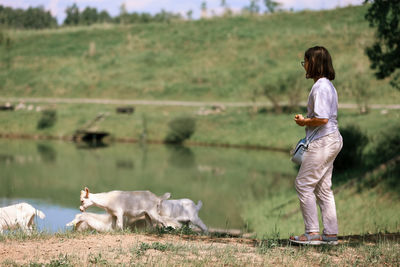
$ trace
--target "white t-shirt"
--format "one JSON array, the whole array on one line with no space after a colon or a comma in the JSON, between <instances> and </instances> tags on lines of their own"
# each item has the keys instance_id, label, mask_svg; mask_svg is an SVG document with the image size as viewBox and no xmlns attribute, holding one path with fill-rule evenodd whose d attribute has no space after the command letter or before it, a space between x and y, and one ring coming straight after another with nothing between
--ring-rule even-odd
<instances>
[{"instance_id":1,"label":"white t-shirt","mask_svg":"<svg viewBox=\"0 0 400 267\"><path fill-rule=\"evenodd\" d=\"M338 98L337 93L335 88L329 79L325 78L319 78L314 84L311 90L308 98L307 113L307 118L315 118L328 119L328 122L319 129L313 140L320 138L336 131L338 131L337 113L338 107ZM317 127L307 126L306 129L306 135L308 138L311 134Z\"/></svg>"}]
</instances>

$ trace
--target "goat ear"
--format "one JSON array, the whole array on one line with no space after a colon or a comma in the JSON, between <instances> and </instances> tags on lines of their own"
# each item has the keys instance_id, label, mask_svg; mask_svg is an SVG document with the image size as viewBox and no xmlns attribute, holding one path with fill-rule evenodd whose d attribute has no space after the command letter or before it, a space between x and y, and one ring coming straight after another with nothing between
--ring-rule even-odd
<instances>
[{"instance_id":1,"label":"goat ear","mask_svg":"<svg viewBox=\"0 0 400 267\"><path fill-rule=\"evenodd\" d=\"M85 198L88 198L89 196L89 190L86 186L85 189L86 193Z\"/></svg>"}]
</instances>

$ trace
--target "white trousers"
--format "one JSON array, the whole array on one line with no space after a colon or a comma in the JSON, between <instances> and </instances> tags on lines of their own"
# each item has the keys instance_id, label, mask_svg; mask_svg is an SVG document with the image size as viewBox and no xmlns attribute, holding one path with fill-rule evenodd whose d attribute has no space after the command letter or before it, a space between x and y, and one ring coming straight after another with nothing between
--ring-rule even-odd
<instances>
[{"instance_id":1,"label":"white trousers","mask_svg":"<svg viewBox=\"0 0 400 267\"><path fill-rule=\"evenodd\" d=\"M335 202L333 193L331 189L331 182L333 167L333 162L343 146L343 139L338 131L322 137L310 143L308 149L303 156L303 161L295 181L296 190L300 201L300 206L304 221L306 233L315 232L319 232L319 223L318 219L317 202L320 207L324 229L323 234L338 234L338 227Z\"/></svg>"}]
</instances>

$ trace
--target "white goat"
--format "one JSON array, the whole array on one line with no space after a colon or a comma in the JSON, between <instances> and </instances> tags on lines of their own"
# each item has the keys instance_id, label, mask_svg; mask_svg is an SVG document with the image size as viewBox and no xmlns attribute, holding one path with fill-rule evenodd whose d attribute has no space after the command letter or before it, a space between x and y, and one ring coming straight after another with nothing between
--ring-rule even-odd
<instances>
[{"instance_id":1,"label":"white goat","mask_svg":"<svg viewBox=\"0 0 400 267\"><path fill-rule=\"evenodd\" d=\"M81 204L80 211L84 211L90 206L94 205L104 209L111 215L116 218L116 226L119 230L123 228L123 216L127 216L129 220L141 218L147 214L153 223L165 225L163 220L159 213L161 201L168 199L170 197L170 193L165 193L163 196L159 197L149 191L112 191L104 193L91 194L86 186L85 189L81 191L80 198Z\"/></svg>"},{"instance_id":2,"label":"white goat","mask_svg":"<svg viewBox=\"0 0 400 267\"><path fill-rule=\"evenodd\" d=\"M191 223L196 226L199 227L202 231L207 232L208 230L206 226L200 218L199 219L198 213L202 206L202 202L199 200L197 206L191 199L179 199L175 200L162 200L160 210L160 215L164 218L168 218L166 226L176 227L176 222L180 223L187 223L185 224Z\"/></svg>"},{"instance_id":3,"label":"white goat","mask_svg":"<svg viewBox=\"0 0 400 267\"><path fill-rule=\"evenodd\" d=\"M68 226L73 226L75 230L80 231L88 230L91 229L95 230L99 232L104 232L113 230L113 224L115 227L115 219L113 219L113 216L107 213L105 214L99 214L87 212L83 212L83 213L76 214L74 220L73 220L65 225Z\"/></svg>"},{"instance_id":4,"label":"white goat","mask_svg":"<svg viewBox=\"0 0 400 267\"><path fill-rule=\"evenodd\" d=\"M41 219L45 219L45 214L41 211L36 209L28 203L20 203L5 207L0 208L0 233L3 233L4 230L12 230L20 228L23 232L31 233L34 223L34 219L37 214Z\"/></svg>"},{"instance_id":5,"label":"white goat","mask_svg":"<svg viewBox=\"0 0 400 267\"><path fill-rule=\"evenodd\" d=\"M116 218L111 215L107 213L103 214L100 214L88 212L84 212L82 213L76 214L74 220L66 224L66 226L73 226L75 231L94 230L101 232L105 232L115 230ZM137 219L129 220L126 223L127 226L133 228L131 229L138 228L142 228L146 226L146 225L150 225L151 221L146 213L145 216L141 218Z\"/></svg>"}]
</instances>

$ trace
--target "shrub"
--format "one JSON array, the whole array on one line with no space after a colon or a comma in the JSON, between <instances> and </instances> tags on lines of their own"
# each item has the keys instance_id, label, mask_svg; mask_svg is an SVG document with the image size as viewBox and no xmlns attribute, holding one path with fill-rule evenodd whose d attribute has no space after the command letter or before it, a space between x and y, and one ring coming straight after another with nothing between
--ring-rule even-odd
<instances>
[{"instance_id":1,"label":"shrub","mask_svg":"<svg viewBox=\"0 0 400 267\"><path fill-rule=\"evenodd\" d=\"M368 142L368 138L365 134L361 132L360 128L357 126L351 125L340 129L340 132L343 138L343 147L339 154L334 162L334 167L336 171L342 172L361 165L363 161L363 151Z\"/></svg>"},{"instance_id":2,"label":"shrub","mask_svg":"<svg viewBox=\"0 0 400 267\"><path fill-rule=\"evenodd\" d=\"M183 143L186 139L190 138L193 133L195 132L195 128L196 124L195 119L194 119L190 117L180 117L170 121L168 125L170 130L164 140L166 143L179 144Z\"/></svg>"},{"instance_id":3,"label":"shrub","mask_svg":"<svg viewBox=\"0 0 400 267\"><path fill-rule=\"evenodd\" d=\"M37 127L39 129L43 129L51 127L56 123L57 118L56 114L57 115L55 110L44 110L43 112L42 110L42 115L38 122Z\"/></svg>"},{"instance_id":4,"label":"shrub","mask_svg":"<svg viewBox=\"0 0 400 267\"><path fill-rule=\"evenodd\" d=\"M301 82L297 73L290 72L284 77L278 78L276 81L267 76L262 78L261 82L263 90L263 94L270 100L273 106L275 113L283 113L283 108L281 102L284 95L288 96L287 112L291 112L297 109L299 105L301 96L302 88L303 88Z\"/></svg>"}]
</instances>

